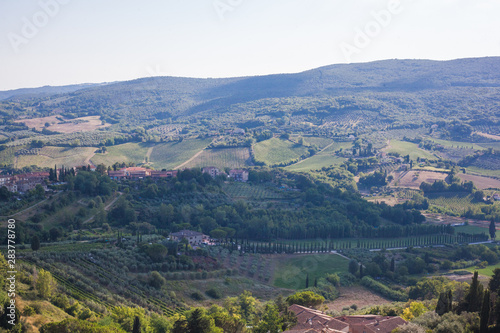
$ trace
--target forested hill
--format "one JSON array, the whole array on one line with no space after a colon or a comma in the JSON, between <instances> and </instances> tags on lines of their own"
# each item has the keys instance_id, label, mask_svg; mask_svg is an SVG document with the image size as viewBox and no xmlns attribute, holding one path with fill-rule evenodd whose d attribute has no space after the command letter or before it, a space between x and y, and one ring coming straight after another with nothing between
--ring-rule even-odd
<instances>
[{"instance_id":1,"label":"forested hill","mask_svg":"<svg viewBox=\"0 0 500 333\"><path fill-rule=\"evenodd\" d=\"M12 115L44 116L54 113L73 116L100 115L111 122L126 122L131 114L147 122L169 118L180 121L186 117L210 118L221 113L241 113L241 109L248 110L256 109L262 112L281 114L317 113L321 118L345 110L365 110L377 112L390 123L405 115L418 113L416 118L421 120L425 118L430 122L448 119L450 115L461 121L469 121L473 110L476 121L498 121L498 106L500 102L500 57L488 57L442 61L416 60L388 60L366 63L327 66L295 74L283 74L249 77L214 79L204 79L169 77L146 78L83 89L51 96L33 97L19 107L14 108L8 103L19 101L20 95L8 99L0 105L0 110Z\"/></svg>"}]
</instances>

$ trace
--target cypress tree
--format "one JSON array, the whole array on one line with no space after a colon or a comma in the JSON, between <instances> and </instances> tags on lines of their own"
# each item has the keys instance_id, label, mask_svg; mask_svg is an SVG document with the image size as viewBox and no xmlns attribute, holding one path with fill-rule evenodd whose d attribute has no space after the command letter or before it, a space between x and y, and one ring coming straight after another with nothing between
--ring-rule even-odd
<instances>
[{"instance_id":1,"label":"cypress tree","mask_svg":"<svg viewBox=\"0 0 500 333\"><path fill-rule=\"evenodd\" d=\"M141 325L140 318L137 316L135 316L134 321L132 333L140 333L141 331Z\"/></svg>"},{"instance_id":2,"label":"cypress tree","mask_svg":"<svg viewBox=\"0 0 500 333\"><path fill-rule=\"evenodd\" d=\"M490 291L486 290L484 294L483 304L482 305L480 315L480 333L487 333L488 331L488 326L490 311Z\"/></svg>"},{"instance_id":3,"label":"cypress tree","mask_svg":"<svg viewBox=\"0 0 500 333\"><path fill-rule=\"evenodd\" d=\"M468 293L465 297L465 310L468 312L477 312L481 310L481 306L483 298L483 288L482 284L478 281L478 273L479 272L475 271Z\"/></svg>"},{"instance_id":4,"label":"cypress tree","mask_svg":"<svg viewBox=\"0 0 500 333\"><path fill-rule=\"evenodd\" d=\"M390 270L391 272L395 272L395 261L394 256L391 260L390 266Z\"/></svg>"},{"instance_id":5,"label":"cypress tree","mask_svg":"<svg viewBox=\"0 0 500 333\"><path fill-rule=\"evenodd\" d=\"M495 223L492 217L489 227L489 233L492 240L495 240L496 236L496 230Z\"/></svg>"}]
</instances>

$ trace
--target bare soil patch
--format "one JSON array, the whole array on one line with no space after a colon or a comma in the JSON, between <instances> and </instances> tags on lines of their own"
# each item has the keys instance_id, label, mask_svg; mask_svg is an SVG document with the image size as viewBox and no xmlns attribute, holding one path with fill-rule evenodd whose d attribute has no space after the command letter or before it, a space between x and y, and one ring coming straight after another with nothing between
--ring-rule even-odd
<instances>
[{"instance_id":1,"label":"bare soil patch","mask_svg":"<svg viewBox=\"0 0 500 333\"><path fill-rule=\"evenodd\" d=\"M419 189L419 187L422 182L433 183L438 180L445 180L448 175L445 173L436 172L428 171L412 170L402 174L401 178L397 181L399 182L398 186L402 187L409 188Z\"/></svg>"},{"instance_id":2,"label":"bare soil patch","mask_svg":"<svg viewBox=\"0 0 500 333\"><path fill-rule=\"evenodd\" d=\"M72 119L65 119L61 121L62 117L51 116L45 117L29 119L26 119L15 121L23 123L30 128L34 128L37 130L41 130L44 128L54 132L63 133L68 134L66 133L82 132L93 131L97 129L107 127L112 125L110 124L105 124L103 125L101 119L100 121L100 116L91 116L83 117ZM47 128L45 125L47 122L49 125Z\"/></svg>"},{"instance_id":3,"label":"bare soil patch","mask_svg":"<svg viewBox=\"0 0 500 333\"><path fill-rule=\"evenodd\" d=\"M480 132L475 132L473 133L487 138L489 138L495 140L500 140L500 136L498 135L489 134Z\"/></svg>"},{"instance_id":4,"label":"bare soil patch","mask_svg":"<svg viewBox=\"0 0 500 333\"><path fill-rule=\"evenodd\" d=\"M492 178L481 176L466 174L458 174L459 178L463 181L472 181L477 188L483 190L483 189L494 188L500 189L500 180L499 180Z\"/></svg>"},{"instance_id":5,"label":"bare soil patch","mask_svg":"<svg viewBox=\"0 0 500 333\"><path fill-rule=\"evenodd\" d=\"M341 311L345 307L349 307L355 303L359 309L370 306L381 305L390 303L392 302L374 293L362 286L353 286L351 287L340 287L338 288L340 295L336 300L331 303L325 304L328 306L328 310L332 310Z\"/></svg>"}]
</instances>

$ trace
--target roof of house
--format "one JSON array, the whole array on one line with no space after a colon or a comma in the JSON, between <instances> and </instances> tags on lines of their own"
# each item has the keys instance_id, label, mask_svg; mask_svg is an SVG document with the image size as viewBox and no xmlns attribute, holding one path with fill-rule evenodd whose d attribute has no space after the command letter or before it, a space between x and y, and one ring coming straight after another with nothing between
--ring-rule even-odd
<instances>
[{"instance_id":1,"label":"roof of house","mask_svg":"<svg viewBox=\"0 0 500 333\"><path fill-rule=\"evenodd\" d=\"M247 170L239 169L232 169L231 171L230 169L230 174L233 173L243 173L247 172L248 174L248 171Z\"/></svg>"},{"instance_id":2,"label":"roof of house","mask_svg":"<svg viewBox=\"0 0 500 333\"><path fill-rule=\"evenodd\" d=\"M400 317L390 317L390 318L378 321L365 325L367 332L387 333L391 332L396 328L399 326L407 323L405 320Z\"/></svg>"},{"instance_id":3,"label":"roof of house","mask_svg":"<svg viewBox=\"0 0 500 333\"><path fill-rule=\"evenodd\" d=\"M294 304L289 307L288 310L294 312L297 318L297 324L292 328L297 329L308 329L312 328L321 330L326 328L341 331L350 326L346 323L345 323L327 315L320 311L312 309L302 306Z\"/></svg>"}]
</instances>

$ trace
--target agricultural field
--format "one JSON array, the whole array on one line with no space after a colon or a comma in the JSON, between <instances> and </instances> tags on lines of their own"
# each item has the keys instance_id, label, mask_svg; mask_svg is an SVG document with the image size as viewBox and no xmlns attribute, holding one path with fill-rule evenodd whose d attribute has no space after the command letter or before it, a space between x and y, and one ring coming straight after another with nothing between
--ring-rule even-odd
<instances>
[{"instance_id":1,"label":"agricultural field","mask_svg":"<svg viewBox=\"0 0 500 333\"><path fill-rule=\"evenodd\" d=\"M18 155L16 158L16 167L21 168L27 166L35 165L42 168L58 166L72 167L77 166L87 165L94 154L97 148L93 147L57 147L48 146L41 148L37 155Z\"/></svg>"},{"instance_id":2,"label":"agricultural field","mask_svg":"<svg viewBox=\"0 0 500 333\"><path fill-rule=\"evenodd\" d=\"M432 193L425 196L428 198L430 207L435 206L442 209L447 212L459 215L463 214L467 209L472 207L475 205L472 194L463 192L446 192L442 193Z\"/></svg>"},{"instance_id":3,"label":"agricultural field","mask_svg":"<svg viewBox=\"0 0 500 333\"><path fill-rule=\"evenodd\" d=\"M492 178L479 176L475 175L465 174L458 174L458 175L462 181L472 181L477 188L482 190L487 189L500 189L500 180Z\"/></svg>"},{"instance_id":4,"label":"agricultural field","mask_svg":"<svg viewBox=\"0 0 500 333\"><path fill-rule=\"evenodd\" d=\"M487 227L483 227L471 225L462 225L460 226L456 226L454 227L455 231L455 233L459 233L478 234L483 234L489 235L489 230Z\"/></svg>"},{"instance_id":5,"label":"agricultural field","mask_svg":"<svg viewBox=\"0 0 500 333\"><path fill-rule=\"evenodd\" d=\"M493 170L485 169L475 166L471 166L467 167L467 172L476 174L481 175L493 177L500 177L500 169L496 170Z\"/></svg>"},{"instance_id":6,"label":"agricultural field","mask_svg":"<svg viewBox=\"0 0 500 333\"><path fill-rule=\"evenodd\" d=\"M314 282L315 278L320 278L326 276L326 274L332 273L347 272L348 268L348 260L338 255L332 254L315 254L311 255L297 255L284 257L283 255L275 258L275 262L276 266L273 284L277 287L291 289L301 289L305 288L306 280L306 276L309 275L309 285L312 286Z\"/></svg>"},{"instance_id":7,"label":"agricultural field","mask_svg":"<svg viewBox=\"0 0 500 333\"><path fill-rule=\"evenodd\" d=\"M250 153L250 149L246 147L242 148L225 148L207 149L203 150L201 154L198 155L183 166L187 168L213 166L220 169L229 168L233 169L246 167L252 164Z\"/></svg>"},{"instance_id":8,"label":"agricultural field","mask_svg":"<svg viewBox=\"0 0 500 333\"><path fill-rule=\"evenodd\" d=\"M311 137L305 136L307 137L303 137L304 143L306 145L310 146L314 145L320 149L323 149L329 145L333 143L333 140L329 138L317 137Z\"/></svg>"},{"instance_id":9,"label":"agricultural field","mask_svg":"<svg viewBox=\"0 0 500 333\"><path fill-rule=\"evenodd\" d=\"M151 152L150 162L153 167L158 170L165 168L166 169L171 169L184 167L185 162L189 163L189 160L199 153L211 142L211 138L205 139L196 139L184 140L181 142L170 142L156 145Z\"/></svg>"},{"instance_id":10,"label":"agricultural field","mask_svg":"<svg viewBox=\"0 0 500 333\"><path fill-rule=\"evenodd\" d=\"M393 183L394 186L396 186L408 188L419 189L419 187L422 182L433 183L437 180L445 180L448 175L449 174L429 171L412 170L405 172L398 175Z\"/></svg>"},{"instance_id":11,"label":"agricultural field","mask_svg":"<svg viewBox=\"0 0 500 333\"><path fill-rule=\"evenodd\" d=\"M5 149L0 151L0 165L5 165L9 166L10 165L14 165L15 159L15 152L20 148L12 147L6 147Z\"/></svg>"},{"instance_id":12,"label":"agricultural field","mask_svg":"<svg viewBox=\"0 0 500 333\"><path fill-rule=\"evenodd\" d=\"M289 166L285 167L286 170L302 172L306 172L308 171L321 169L323 167L328 167L332 165L339 165L343 163L346 159L341 157L336 156L330 153L324 153L322 152L303 160Z\"/></svg>"},{"instance_id":13,"label":"agricultural field","mask_svg":"<svg viewBox=\"0 0 500 333\"><path fill-rule=\"evenodd\" d=\"M131 162L136 164L145 163L146 157L148 156L150 148L154 145L146 143L134 143L130 142L124 144L107 147L107 150L104 154L100 153L96 153L94 157L91 159L94 164L97 165L102 163L107 166L110 166L117 162L120 163L124 162L129 163Z\"/></svg>"},{"instance_id":14,"label":"agricultural field","mask_svg":"<svg viewBox=\"0 0 500 333\"><path fill-rule=\"evenodd\" d=\"M292 142L283 140L276 138L271 138L271 139L263 141L256 143L254 147L255 156L255 160L263 162L268 165L274 165L282 163L286 163L300 158L303 154L308 154L308 150L307 147L292 143Z\"/></svg>"},{"instance_id":15,"label":"agricultural field","mask_svg":"<svg viewBox=\"0 0 500 333\"><path fill-rule=\"evenodd\" d=\"M103 125L101 119L100 121L100 116L90 116L77 118L73 119L69 119L62 121L56 116L47 117L28 119L21 120L15 121L23 123L30 128L34 128L37 130L42 130L44 127L51 131L61 133L87 132L92 131L110 126L112 124L105 124ZM50 124L47 128L45 125L46 123Z\"/></svg>"},{"instance_id":16,"label":"agricultural field","mask_svg":"<svg viewBox=\"0 0 500 333\"><path fill-rule=\"evenodd\" d=\"M419 148L418 145L410 142L395 140L391 140L389 144L384 150L388 153L397 153L403 156L410 155L411 160L415 160L418 158L423 158L433 160L437 159L437 157L425 150Z\"/></svg>"},{"instance_id":17,"label":"agricultural field","mask_svg":"<svg viewBox=\"0 0 500 333\"><path fill-rule=\"evenodd\" d=\"M230 197L235 200L242 199L250 200L249 199L257 200L272 199L270 200L283 199L284 197L283 192L280 192L277 188L260 185L252 185L247 183L235 182L230 182L223 185L223 191Z\"/></svg>"}]
</instances>

